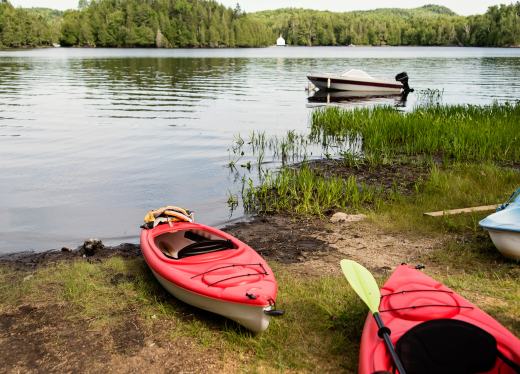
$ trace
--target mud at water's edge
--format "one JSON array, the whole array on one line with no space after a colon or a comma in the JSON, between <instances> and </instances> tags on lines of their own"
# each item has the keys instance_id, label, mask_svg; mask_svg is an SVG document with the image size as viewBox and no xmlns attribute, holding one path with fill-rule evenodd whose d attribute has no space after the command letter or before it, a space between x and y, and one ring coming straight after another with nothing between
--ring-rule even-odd
<instances>
[{"instance_id":1,"label":"mud at water's edge","mask_svg":"<svg viewBox=\"0 0 520 374\"><path fill-rule=\"evenodd\" d=\"M339 269L339 261L343 258L351 259L359 262L368 268L376 272L392 270L398 265L404 262L411 263L419 262L434 249L442 247L442 239L411 238L400 234L384 234L373 224L368 221L331 223L328 219L320 219L302 218L296 221L292 216L272 215L270 216L257 216L246 222L239 222L223 228L222 230L247 244L261 255L265 260L298 267L304 264L315 266L332 266ZM25 252L0 256L0 265L16 270L31 271L60 263L84 261L94 263L117 257L130 259L142 257L139 245L127 243L112 247L105 247L93 256L83 257L78 249L68 252L53 250L41 253Z\"/></svg>"}]
</instances>

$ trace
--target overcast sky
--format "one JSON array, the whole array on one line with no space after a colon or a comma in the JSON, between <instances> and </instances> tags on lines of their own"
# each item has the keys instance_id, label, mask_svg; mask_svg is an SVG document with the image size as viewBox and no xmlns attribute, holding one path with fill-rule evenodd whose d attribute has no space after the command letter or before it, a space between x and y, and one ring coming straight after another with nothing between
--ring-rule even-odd
<instances>
[{"instance_id":1,"label":"overcast sky","mask_svg":"<svg viewBox=\"0 0 520 374\"><path fill-rule=\"evenodd\" d=\"M396 0L392 1L384 0L347 1L343 0L322 0L318 2L314 0L243 0L239 2L242 9L248 12L251 12L288 7L307 8L321 10L327 10L337 12L343 12L357 10L366 10L378 8L412 8L432 3L446 6L461 15L483 14L489 6L499 4L500 0L459 0L455 1L441 0ZM64 10L77 7L78 0L9 0L14 6L31 7L43 7ZM237 0L217 0L218 2L230 7L235 7ZM511 0L502 2L510 4Z\"/></svg>"}]
</instances>

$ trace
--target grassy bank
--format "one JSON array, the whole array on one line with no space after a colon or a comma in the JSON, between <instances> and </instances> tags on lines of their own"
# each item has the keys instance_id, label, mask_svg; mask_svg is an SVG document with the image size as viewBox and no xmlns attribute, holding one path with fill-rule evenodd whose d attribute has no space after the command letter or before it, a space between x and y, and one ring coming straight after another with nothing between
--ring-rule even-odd
<instances>
[{"instance_id":1,"label":"grassy bank","mask_svg":"<svg viewBox=\"0 0 520 374\"><path fill-rule=\"evenodd\" d=\"M25 336L34 336L59 324L65 325L51 337L38 342L42 350L49 352L69 346L79 337L95 333L103 344L94 345L95 351L83 348L83 352L87 352L85 367L94 367L98 357L111 353L123 358L154 345L165 347L178 340L186 348L182 355L213 354L215 362L221 369L216 372L248 372L258 373L281 372L357 372L359 343L367 309L346 283L342 276L324 275L305 278L295 275L295 269L275 263L270 264L277 275L279 290L277 305L289 312L284 317L272 320L272 324L264 334L254 335L229 320L182 303L170 296L153 277L143 260L126 260L114 258L102 263L68 263L37 271L30 279L23 280L27 273L3 272L0 277L0 313L4 320L18 310L32 310L33 318L21 320L9 331L3 324L3 335L14 335L21 339ZM431 275L480 306L516 334L520 335L518 278L508 274L508 265L496 269L496 277L489 277L482 273L466 274L452 270L438 272ZM63 361L63 357L43 366L44 371ZM58 313L60 322L45 323ZM382 284L386 276L377 279ZM39 315L46 310L48 315Z\"/></svg>"},{"instance_id":2,"label":"grassy bank","mask_svg":"<svg viewBox=\"0 0 520 374\"><path fill-rule=\"evenodd\" d=\"M189 339L195 351L219 350L219 361L223 364L229 361L240 364L236 371L243 369L264 372L293 370L311 372L321 369L333 372L341 366L354 370L357 365L357 354L360 335L367 310L341 278L328 276L308 279L295 278L287 268L274 263L270 264L276 273L279 287L278 307L289 311L283 318L273 319L267 332L256 335L227 319L190 306L175 299L157 282L143 260L126 260L114 258L102 263L83 262L63 264L37 271L31 278L24 280L28 273L15 273L4 271L0 276L0 315L5 316L21 307L37 309L46 306L54 306L53 314L59 310L61 322L80 329L74 338L90 332L100 332L113 339L102 348L111 352L126 339L131 340L121 354L128 355L153 343L166 345L169 341ZM38 324L32 319L17 326L15 333L19 335L32 334L41 327L41 318ZM67 337L62 333L42 345L45 349L52 350L52 345L61 339L60 346L69 344ZM135 329L142 333L137 336L126 333ZM339 320L332 317L339 316Z\"/></svg>"},{"instance_id":3,"label":"grassy bank","mask_svg":"<svg viewBox=\"0 0 520 374\"><path fill-rule=\"evenodd\" d=\"M444 218L436 221L423 218L422 213L426 212L502 203L520 184L520 174L518 170L520 139L516 134L520 116L520 103L495 104L486 106L439 105L439 93L431 92L421 96L423 104L406 113L389 106L347 109L330 106L316 109L310 113L310 135L289 136L278 142L258 141L259 136L252 136L251 143L262 149L264 142L275 149L281 144L289 144L298 149L299 154L310 145L320 143L325 147L336 146L340 157L334 158L326 152L328 161L312 168L306 160L295 167L283 166L279 171L263 172L260 185L254 186L251 180L243 179L242 200L246 208L263 212L321 216L328 211L367 211L383 226L424 233L429 231L478 232L477 222L484 216L480 214ZM403 178L400 168L416 169L416 178ZM377 174L386 169L396 169L393 174L378 178ZM363 174L371 177L360 178Z\"/></svg>"},{"instance_id":4,"label":"grassy bank","mask_svg":"<svg viewBox=\"0 0 520 374\"><path fill-rule=\"evenodd\" d=\"M519 315L514 311L519 305L517 282L520 276L517 262L506 259L496 249L485 230L478 226L478 222L491 212L443 216L437 219L423 216L423 213L502 203L520 186L519 157L520 142L516 128L520 118L520 104L494 104L486 106L440 105L433 92L422 103L407 114L388 106L347 109L328 107L315 109L310 116L310 133L305 142L306 146L319 143L326 147L334 146L342 150L335 159L326 153L327 159L310 167L310 163L304 162L295 166L284 166L277 172L265 173L260 185L254 187L250 181L242 190L244 205L263 213L285 213L301 218L311 216L322 219L336 211L368 214L371 224L385 232L405 236L443 238L443 245L422 257L438 270L436 279L445 283L478 304L477 300L495 300L487 311L518 336L520 324ZM401 170L407 169L417 170L415 178L402 178ZM389 184L388 176L377 178L378 172L388 169L394 170Z\"/></svg>"},{"instance_id":5,"label":"grassy bank","mask_svg":"<svg viewBox=\"0 0 520 374\"><path fill-rule=\"evenodd\" d=\"M245 206L250 210L260 209L262 213L274 213L289 212L298 214L321 215L324 209L335 208L344 209L348 206L356 209L365 203L380 204L385 193L383 186L369 186L363 183L359 189L355 175L345 179L338 176L327 177L311 169L307 162L303 162L296 170L291 168L283 168L278 172L268 172L264 174L261 186L256 189L250 180L244 182L248 185L243 188L242 198Z\"/></svg>"}]
</instances>

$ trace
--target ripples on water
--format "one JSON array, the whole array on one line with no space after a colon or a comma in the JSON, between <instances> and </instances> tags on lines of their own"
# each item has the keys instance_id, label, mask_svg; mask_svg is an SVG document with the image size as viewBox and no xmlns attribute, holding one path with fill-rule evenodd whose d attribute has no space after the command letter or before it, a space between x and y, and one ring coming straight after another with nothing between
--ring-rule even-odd
<instances>
[{"instance_id":1,"label":"ripples on water","mask_svg":"<svg viewBox=\"0 0 520 374\"><path fill-rule=\"evenodd\" d=\"M232 173L223 166L228 160L228 149L234 134L240 133L246 140L251 130L263 130L269 135L281 135L294 128L297 133L306 132L309 112L313 107L330 104L347 106L383 103L394 105L400 97L332 97L319 93L309 98L303 87L307 83L305 74L312 71L338 72L349 66L359 67L374 76L391 77L402 71L408 71L411 87L418 89L444 89L444 102L480 104L519 99L520 49L319 47L307 48L283 48L218 50L102 50L55 49L0 52L0 252L34 249L39 250L77 245L89 237L99 237L109 244L138 241L140 221L148 210L168 204L178 205L195 210L197 222L219 226L230 222L226 193L243 174L256 180L258 171L239 168L239 173ZM412 107L416 96L410 94L405 108ZM235 211L231 219L242 218L243 212Z\"/></svg>"}]
</instances>

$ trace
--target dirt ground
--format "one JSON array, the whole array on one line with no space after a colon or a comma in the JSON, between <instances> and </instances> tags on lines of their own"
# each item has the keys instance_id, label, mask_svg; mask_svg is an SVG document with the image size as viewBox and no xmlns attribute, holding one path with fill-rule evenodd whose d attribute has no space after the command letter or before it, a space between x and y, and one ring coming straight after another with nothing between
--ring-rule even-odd
<instances>
[{"instance_id":1,"label":"dirt ground","mask_svg":"<svg viewBox=\"0 0 520 374\"><path fill-rule=\"evenodd\" d=\"M24 305L0 315L0 372L5 373L145 373L185 373L222 372L223 365L220 359L220 353L214 350L202 349L189 338L168 339L161 334L161 324L155 324L151 331L143 326L137 313L130 313L120 328L108 331L89 329L88 321L74 324L62 318L68 305Z\"/></svg>"},{"instance_id":2,"label":"dirt ground","mask_svg":"<svg viewBox=\"0 0 520 374\"><path fill-rule=\"evenodd\" d=\"M237 369L235 361L223 358L227 354L220 349L202 348L193 343L190 338L182 337L172 339L162 333L161 323L155 323L152 329L145 323L137 310L127 311L121 326L111 331L101 331L90 328L90 321L73 321L62 316L70 313L72 306L66 304L38 305L29 304L3 311L0 317L0 372L11 373L38 373L42 372L65 373L83 372L88 373L215 373L234 373ZM422 264L426 261L422 256L441 246L441 241L422 238L407 238L400 235L385 234L368 221L333 223L327 220L306 220L295 221L290 217L278 216L256 217L249 222L237 223L223 230L247 243L267 260L279 262L291 269L297 277L318 277L326 274L341 275L339 260L346 258L360 262L376 274L384 275L403 262L414 265ZM108 247L90 257L83 257L77 250L70 252L55 251L37 254L33 253L0 257L0 265L7 266L25 275L58 262L82 261L97 262L115 256L127 258L137 258L141 256L138 244L123 244L116 247ZM114 285L128 280L120 273L109 280ZM47 292L59 292L58 285L51 285Z\"/></svg>"},{"instance_id":3,"label":"dirt ground","mask_svg":"<svg viewBox=\"0 0 520 374\"><path fill-rule=\"evenodd\" d=\"M367 220L354 222L344 222L332 223L327 220L315 220L305 219L301 221L294 222L292 218L281 216L273 216L255 219L251 222L242 222L224 229L230 234L247 243L266 259L287 264L296 272L310 276L319 276L329 272L340 273L339 260L344 259L350 259L360 263L376 274L392 271L403 262L415 266L421 264L433 265L428 261L427 256L433 250L442 248L444 238L406 237L401 234L386 234Z\"/></svg>"}]
</instances>

